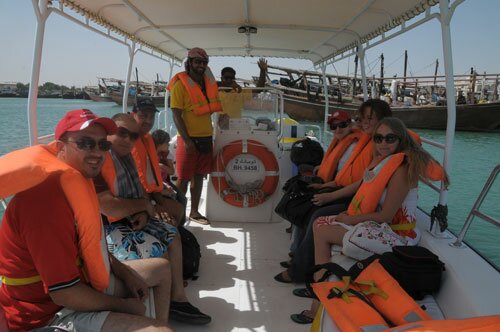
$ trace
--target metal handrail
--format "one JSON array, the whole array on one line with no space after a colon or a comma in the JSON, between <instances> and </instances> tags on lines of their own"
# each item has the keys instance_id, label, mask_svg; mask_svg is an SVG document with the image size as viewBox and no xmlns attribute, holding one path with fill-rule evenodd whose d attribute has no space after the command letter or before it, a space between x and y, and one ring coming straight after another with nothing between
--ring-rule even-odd
<instances>
[{"instance_id":1,"label":"metal handrail","mask_svg":"<svg viewBox=\"0 0 500 332\"><path fill-rule=\"evenodd\" d=\"M480 211L479 210L484 200L496 179L498 174L500 171L500 164L498 164L493 170L490 175L477 199L472 208L455 242L449 244L454 247L461 248L465 246L462 243L469 228L475 216L479 217L493 225L500 228L500 220L490 216Z\"/></svg>"},{"instance_id":2,"label":"metal handrail","mask_svg":"<svg viewBox=\"0 0 500 332\"><path fill-rule=\"evenodd\" d=\"M47 135L39 136L38 139L39 143L40 141L51 140L55 138L55 134L49 134Z\"/></svg>"},{"instance_id":3,"label":"metal handrail","mask_svg":"<svg viewBox=\"0 0 500 332\"><path fill-rule=\"evenodd\" d=\"M445 149L445 145L441 143L435 141L422 137L421 136L421 141L428 144L439 148L444 150Z\"/></svg>"}]
</instances>

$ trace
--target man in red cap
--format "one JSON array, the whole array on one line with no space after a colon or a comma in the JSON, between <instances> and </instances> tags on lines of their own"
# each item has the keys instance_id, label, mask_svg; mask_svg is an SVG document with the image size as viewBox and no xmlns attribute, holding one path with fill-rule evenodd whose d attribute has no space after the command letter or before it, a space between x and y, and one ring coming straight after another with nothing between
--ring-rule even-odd
<instances>
[{"instance_id":1,"label":"man in red cap","mask_svg":"<svg viewBox=\"0 0 500 332\"><path fill-rule=\"evenodd\" d=\"M219 97L217 81L208 67L209 58L205 50L198 48L193 48L188 53L184 71L174 75L167 88L170 92L170 105L178 132L176 156L176 166L178 178L177 185L182 192L186 193L189 181L192 181L191 188L191 210L189 216L196 221L203 224L209 224L208 219L200 214L198 210L204 177L211 171L212 149L212 137L213 131L211 119L211 114L215 112L221 112L222 108Z\"/></svg>"},{"instance_id":2,"label":"man in red cap","mask_svg":"<svg viewBox=\"0 0 500 332\"><path fill-rule=\"evenodd\" d=\"M17 188L11 177L18 177L24 184L23 190L18 190L6 209L0 229L0 272L2 283L0 290L0 307L5 314L9 329L13 331L27 331L48 325L65 328L71 331L120 331L124 330L159 331L171 331L167 326L168 309L162 310L161 302L169 301L170 277L168 262L163 259L153 259L125 265L107 254L97 200L91 178L99 175L105 154L112 147L106 136L116 132L117 127L111 119L97 116L88 110L75 110L67 113L54 130L56 141L46 146L35 146L10 153L0 159L1 186ZM155 287L156 320L144 317L147 308L143 302L149 294L148 287ZM18 160L19 166L14 164L14 156L24 156ZM89 238L87 234L95 235Z\"/></svg>"}]
</instances>

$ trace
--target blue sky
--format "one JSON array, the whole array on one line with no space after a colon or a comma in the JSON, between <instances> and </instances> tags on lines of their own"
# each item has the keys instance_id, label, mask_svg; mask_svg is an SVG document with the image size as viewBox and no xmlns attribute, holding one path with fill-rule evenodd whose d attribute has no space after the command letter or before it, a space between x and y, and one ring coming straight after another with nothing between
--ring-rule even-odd
<instances>
[{"instance_id":1,"label":"blue sky","mask_svg":"<svg viewBox=\"0 0 500 332\"><path fill-rule=\"evenodd\" d=\"M125 78L128 56L124 46L97 35L56 15L51 15L47 23L40 82L52 81L60 84L82 86L96 83L96 76ZM500 0L467 0L456 9L452 24L452 30L455 74L465 74L473 67L479 72L500 73ZM35 19L30 0L0 0L0 82L29 82L32 59L35 30ZM402 75L404 49L408 50L410 72L416 76L433 74L435 60L439 57L440 67L439 73L443 73L440 26L436 19L407 33L368 51L366 57L373 74L379 75L378 57L384 53L387 76L394 74ZM233 58L224 57L211 59L210 67L218 74L223 66L232 66L238 71L238 77L247 78L258 73L256 58ZM159 72L161 78L166 79L168 74L167 63L140 53L135 60L134 67L138 67L140 80L153 81ZM309 61L270 58L268 63L293 68L311 69L312 65ZM327 68L329 72L345 75L349 69L353 72L353 59L348 63L343 61ZM368 69L368 75L372 74Z\"/></svg>"}]
</instances>

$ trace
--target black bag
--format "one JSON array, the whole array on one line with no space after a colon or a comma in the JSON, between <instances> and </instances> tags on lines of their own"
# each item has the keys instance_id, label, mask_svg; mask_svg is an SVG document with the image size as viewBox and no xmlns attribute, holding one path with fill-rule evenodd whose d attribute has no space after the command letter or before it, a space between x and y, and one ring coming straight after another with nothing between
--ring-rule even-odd
<instances>
[{"instance_id":1,"label":"black bag","mask_svg":"<svg viewBox=\"0 0 500 332\"><path fill-rule=\"evenodd\" d=\"M444 263L440 261L438 257L426 248L418 246L394 246L391 252L386 252L381 255L373 255L363 260L358 262L347 271L337 264L333 263L329 263L315 266L307 275L307 284L313 282L313 274L323 268L327 270L326 274L320 279L325 280L329 276L333 274L340 278L343 276L350 276L353 280L372 262L377 258L384 268L400 285L410 296L416 300L421 300L425 295L437 292L440 288L442 277L442 272L445 270Z\"/></svg>"},{"instance_id":2,"label":"black bag","mask_svg":"<svg viewBox=\"0 0 500 332\"><path fill-rule=\"evenodd\" d=\"M199 153L210 153L212 152L213 144L213 140L211 136L207 137L190 137L194 144Z\"/></svg>"},{"instance_id":3,"label":"black bag","mask_svg":"<svg viewBox=\"0 0 500 332\"><path fill-rule=\"evenodd\" d=\"M178 229L182 244L183 266L183 280L190 279L194 280L198 279L197 273L199 269L200 260L201 256L201 252L199 244L196 238L193 233L192 233L181 225Z\"/></svg>"},{"instance_id":4,"label":"black bag","mask_svg":"<svg viewBox=\"0 0 500 332\"><path fill-rule=\"evenodd\" d=\"M311 202L312 198L317 192L308 188L308 185L312 183L322 183L321 178L314 176L315 177L297 175L289 179L285 184L283 188L285 192L275 209L275 212L281 217L295 225L302 228L305 228L310 216L318 207Z\"/></svg>"},{"instance_id":5,"label":"black bag","mask_svg":"<svg viewBox=\"0 0 500 332\"><path fill-rule=\"evenodd\" d=\"M290 157L291 161L296 165L307 164L311 165L316 166L320 165L322 161L324 153L323 149L320 143L314 140L307 138L296 142L292 145Z\"/></svg>"},{"instance_id":6,"label":"black bag","mask_svg":"<svg viewBox=\"0 0 500 332\"><path fill-rule=\"evenodd\" d=\"M440 261L438 257L426 248L418 246L394 246L392 252L384 253L380 260L382 266L397 280L400 285L409 295L418 300L422 299L425 295L437 292L440 288L442 278L442 274L444 270L444 263Z\"/></svg>"}]
</instances>

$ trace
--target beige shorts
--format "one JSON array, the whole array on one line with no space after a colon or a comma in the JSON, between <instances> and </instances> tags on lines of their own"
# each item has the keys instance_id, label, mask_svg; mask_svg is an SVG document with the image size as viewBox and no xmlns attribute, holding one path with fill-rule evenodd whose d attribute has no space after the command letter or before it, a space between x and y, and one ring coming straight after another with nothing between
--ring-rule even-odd
<instances>
[{"instance_id":1,"label":"beige shorts","mask_svg":"<svg viewBox=\"0 0 500 332\"><path fill-rule=\"evenodd\" d=\"M89 312L84 312L76 311L66 308L64 308L56 313L53 319L49 325L51 327L59 327L71 332L96 332L101 331L102 327L110 312L111 311ZM111 272L108 288L103 292L108 295L113 295L115 291L115 285L116 281L115 277Z\"/></svg>"}]
</instances>

